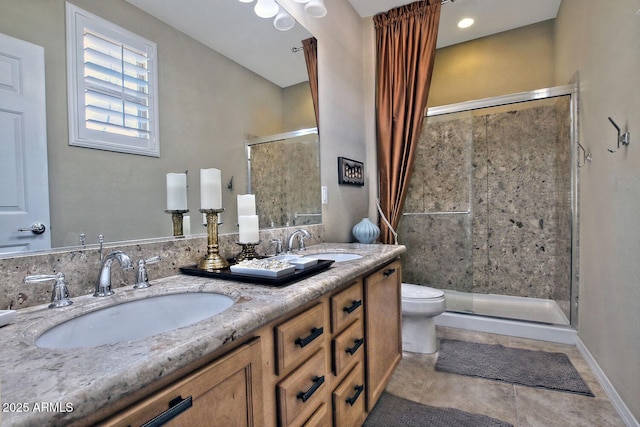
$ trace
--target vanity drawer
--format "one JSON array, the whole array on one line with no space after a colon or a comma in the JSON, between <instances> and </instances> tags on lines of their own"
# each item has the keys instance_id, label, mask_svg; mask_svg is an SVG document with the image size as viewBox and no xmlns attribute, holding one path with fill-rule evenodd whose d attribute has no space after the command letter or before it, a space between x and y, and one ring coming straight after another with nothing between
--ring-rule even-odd
<instances>
[{"instance_id":1,"label":"vanity drawer","mask_svg":"<svg viewBox=\"0 0 640 427\"><path fill-rule=\"evenodd\" d=\"M331 320L332 332L335 333L341 330L357 318L361 317L363 310L363 293L362 282L359 280L343 291L331 297L330 301L331 309Z\"/></svg>"},{"instance_id":2,"label":"vanity drawer","mask_svg":"<svg viewBox=\"0 0 640 427\"><path fill-rule=\"evenodd\" d=\"M275 327L276 369L278 376L310 356L322 346L325 338L325 320L323 304L318 304L293 318Z\"/></svg>"},{"instance_id":3,"label":"vanity drawer","mask_svg":"<svg viewBox=\"0 0 640 427\"><path fill-rule=\"evenodd\" d=\"M361 356L364 352L364 330L362 320L359 319L337 336L332 342L333 364L334 375L338 376L342 373L344 369L348 367L358 360L362 360Z\"/></svg>"},{"instance_id":4,"label":"vanity drawer","mask_svg":"<svg viewBox=\"0 0 640 427\"><path fill-rule=\"evenodd\" d=\"M348 427L361 426L365 418L365 405L364 380L363 363L358 363L335 390L332 395L332 400L334 415L334 427Z\"/></svg>"},{"instance_id":5,"label":"vanity drawer","mask_svg":"<svg viewBox=\"0 0 640 427\"><path fill-rule=\"evenodd\" d=\"M279 424L285 426L300 426L319 408L322 403L326 403L328 397L327 393L325 351L321 349L307 361L277 385L277 392Z\"/></svg>"},{"instance_id":6,"label":"vanity drawer","mask_svg":"<svg viewBox=\"0 0 640 427\"><path fill-rule=\"evenodd\" d=\"M303 425L303 427L325 427L331 425L331 413L329 409L329 405L326 403L322 403L318 409L314 413L311 417L309 417Z\"/></svg>"}]
</instances>

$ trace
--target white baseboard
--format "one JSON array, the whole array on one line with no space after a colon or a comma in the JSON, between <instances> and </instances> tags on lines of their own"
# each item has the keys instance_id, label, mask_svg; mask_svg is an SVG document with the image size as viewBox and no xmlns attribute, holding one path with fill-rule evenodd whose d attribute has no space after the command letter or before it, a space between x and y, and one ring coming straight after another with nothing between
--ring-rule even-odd
<instances>
[{"instance_id":1,"label":"white baseboard","mask_svg":"<svg viewBox=\"0 0 640 427\"><path fill-rule=\"evenodd\" d=\"M581 340L577 337L576 342L576 346L579 351L589 366L607 395L609 399L627 427L640 427L640 425L628 408L595 360L587 348Z\"/></svg>"}]
</instances>

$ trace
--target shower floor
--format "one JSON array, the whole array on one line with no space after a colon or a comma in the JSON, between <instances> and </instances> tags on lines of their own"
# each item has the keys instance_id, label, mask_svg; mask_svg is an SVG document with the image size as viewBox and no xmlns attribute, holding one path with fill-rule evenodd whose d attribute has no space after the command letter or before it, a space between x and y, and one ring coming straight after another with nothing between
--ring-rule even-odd
<instances>
[{"instance_id":1,"label":"shower floor","mask_svg":"<svg viewBox=\"0 0 640 427\"><path fill-rule=\"evenodd\" d=\"M558 304L553 300L512 296L488 294L467 293L456 291L445 290L446 310L450 312L472 313L477 315L495 317L508 319L546 323L557 325L571 325L568 319Z\"/></svg>"}]
</instances>

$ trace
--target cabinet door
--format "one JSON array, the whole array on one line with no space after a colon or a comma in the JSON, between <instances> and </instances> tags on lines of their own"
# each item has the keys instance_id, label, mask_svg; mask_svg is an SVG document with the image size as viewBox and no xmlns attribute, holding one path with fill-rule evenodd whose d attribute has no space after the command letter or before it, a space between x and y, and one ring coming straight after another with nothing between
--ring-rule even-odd
<instances>
[{"instance_id":1,"label":"cabinet door","mask_svg":"<svg viewBox=\"0 0 640 427\"><path fill-rule=\"evenodd\" d=\"M401 298L400 294L401 282L401 266L400 261L396 261L365 278L365 313L366 379L367 411L371 410L379 398L399 362L402 356L401 329Z\"/></svg>"},{"instance_id":2,"label":"cabinet door","mask_svg":"<svg viewBox=\"0 0 640 427\"><path fill-rule=\"evenodd\" d=\"M261 359L261 351L260 342L258 338L210 364L152 396L108 421L105 425L122 426L214 426L228 427L263 426Z\"/></svg>"}]
</instances>

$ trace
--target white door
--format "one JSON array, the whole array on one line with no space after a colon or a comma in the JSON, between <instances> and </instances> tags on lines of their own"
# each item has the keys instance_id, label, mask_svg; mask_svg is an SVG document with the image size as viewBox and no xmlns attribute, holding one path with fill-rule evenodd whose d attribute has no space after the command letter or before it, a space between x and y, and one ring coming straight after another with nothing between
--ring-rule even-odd
<instances>
[{"instance_id":1,"label":"white door","mask_svg":"<svg viewBox=\"0 0 640 427\"><path fill-rule=\"evenodd\" d=\"M47 249L51 247L50 232L46 125L44 48L24 41L0 34L0 254Z\"/></svg>"}]
</instances>

